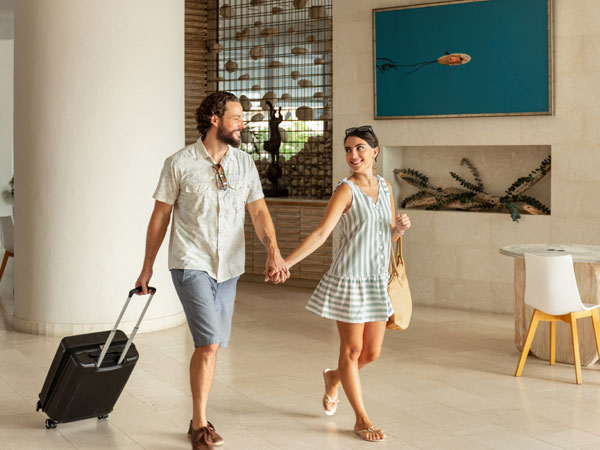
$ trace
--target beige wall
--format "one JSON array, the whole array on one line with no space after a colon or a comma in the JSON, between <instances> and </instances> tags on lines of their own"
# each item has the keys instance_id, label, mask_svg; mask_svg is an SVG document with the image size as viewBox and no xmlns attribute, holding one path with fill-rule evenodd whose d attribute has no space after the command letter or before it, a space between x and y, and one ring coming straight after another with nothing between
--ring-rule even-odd
<instances>
[{"instance_id":1,"label":"beige wall","mask_svg":"<svg viewBox=\"0 0 600 450\"><path fill-rule=\"evenodd\" d=\"M552 187L552 216L527 216L514 224L506 214L408 210L414 227L405 238L405 255L414 301L420 304L509 313L513 311L513 261L497 252L504 245L541 242L595 244L600 242L600 202L597 197L600 184L600 84L600 3L596 0L554 0L555 84L555 116L388 120L374 121L373 116L372 9L422 3L424 1L390 0L334 0L333 18L334 40L334 183L348 173L341 144L342 130L350 126L372 123L379 137L385 156L404 146L478 146L551 145L553 158ZM393 167L386 166L385 173L388 177Z\"/></svg>"},{"instance_id":2,"label":"beige wall","mask_svg":"<svg viewBox=\"0 0 600 450\"><path fill-rule=\"evenodd\" d=\"M9 183L13 173L13 92L13 39L0 39L0 146L0 216L4 216L12 214L12 199L9 193L10 188Z\"/></svg>"}]
</instances>

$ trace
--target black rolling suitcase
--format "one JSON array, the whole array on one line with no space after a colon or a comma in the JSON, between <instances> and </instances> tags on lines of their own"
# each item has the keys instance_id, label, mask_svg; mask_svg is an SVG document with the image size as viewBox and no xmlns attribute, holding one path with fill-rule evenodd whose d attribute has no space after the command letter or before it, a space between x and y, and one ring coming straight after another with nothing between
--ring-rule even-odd
<instances>
[{"instance_id":1,"label":"black rolling suitcase","mask_svg":"<svg viewBox=\"0 0 600 450\"><path fill-rule=\"evenodd\" d=\"M55 428L57 424L96 417L100 419L105 419L112 410L137 362L139 355L132 341L157 289L149 287L150 295L129 338L122 331L117 329L122 318L134 294L142 291L140 287L130 291L124 306L112 331L105 331L66 337L62 339L52 363L40 394L36 410L43 410L47 415L46 428Z\"/></svg>"}]
</instances>

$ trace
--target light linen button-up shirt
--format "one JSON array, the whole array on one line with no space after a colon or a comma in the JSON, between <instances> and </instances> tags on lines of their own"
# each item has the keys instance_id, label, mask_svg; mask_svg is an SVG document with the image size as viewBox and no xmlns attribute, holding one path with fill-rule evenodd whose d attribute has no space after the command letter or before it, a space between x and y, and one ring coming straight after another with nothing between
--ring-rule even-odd
<instances>
[{"instance_id":1,"label":"light linen button-up shirt","mask_svg":"<svg viewBox=\"0 0 600 450\"><path fill-rule=\"evenodd\" d=\"M251 155L230 146L221 162L229 188L219 191L215 173L212 167L215 162L207 151L200 138L196 143L188 146L166 159L153 198L157 200L174 206L169 248L169 269L189 269L205 271L220 283L244 273L245 260L244 223L246 203L251 203L264 197L258 172Z\"/></svg>"}]
</instances>

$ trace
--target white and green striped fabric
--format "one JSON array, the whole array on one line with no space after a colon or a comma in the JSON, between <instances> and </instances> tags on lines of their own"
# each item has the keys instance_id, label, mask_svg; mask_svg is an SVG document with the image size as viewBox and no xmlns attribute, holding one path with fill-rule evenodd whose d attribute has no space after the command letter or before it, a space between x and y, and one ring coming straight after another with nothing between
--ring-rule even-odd
<instances>
[{"instance_id":1,"label":"white and green striped fabric","mask_svg":"<svg viewBox=\"0 0 600 450\"><path fill-rule=\"evenodd\" d=\"M343 179L340 183L346 183L351 188L353 199L350 209L342 215L340 223L340 242L330 268L321 280L308 302L306 309L326 318L349 323L362 323L376 321L385 321L394 313L387 291L389 275L388 267L391 249L391 235L392 215L390 201L390 194L386 181L378 175L379 185L378 199L376 203L349 179Z\"/></svg>"}]
</instances>

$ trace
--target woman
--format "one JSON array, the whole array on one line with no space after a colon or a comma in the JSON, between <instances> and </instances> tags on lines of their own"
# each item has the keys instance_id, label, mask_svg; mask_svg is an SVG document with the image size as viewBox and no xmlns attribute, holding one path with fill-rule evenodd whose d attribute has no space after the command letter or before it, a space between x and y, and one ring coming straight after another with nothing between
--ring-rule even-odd
<instances>
[{"instance_id":1,"label":"woman","mask_svg":"<svg viewBox=\"0 0 600 450\"><path fill-rule=\"evenodd\" d=\"M394 313L387 291L388 268L392 242L396 241L411 224L407 214L396 215L391 185L383 178L372 173L379 150L377 138L370 125L346 129L344 143L347 163L352 171L352 175L343 180L333 194L321 223L285 260L289 269L308 256L323 244L341 218L340 242L331 266L321 280L306 306L308 310L326 318L336 320L341 343L337 370L326 369L323 373L326 391L322 401L326 415L334 415L338 402L337 391L340 381L356 416L354 431L363 439L369 441L382 441L385 437L384 432L370 421L363 402L359 369L376 359L380 353L388 317Z\"/></svg>"}]
</instances>

